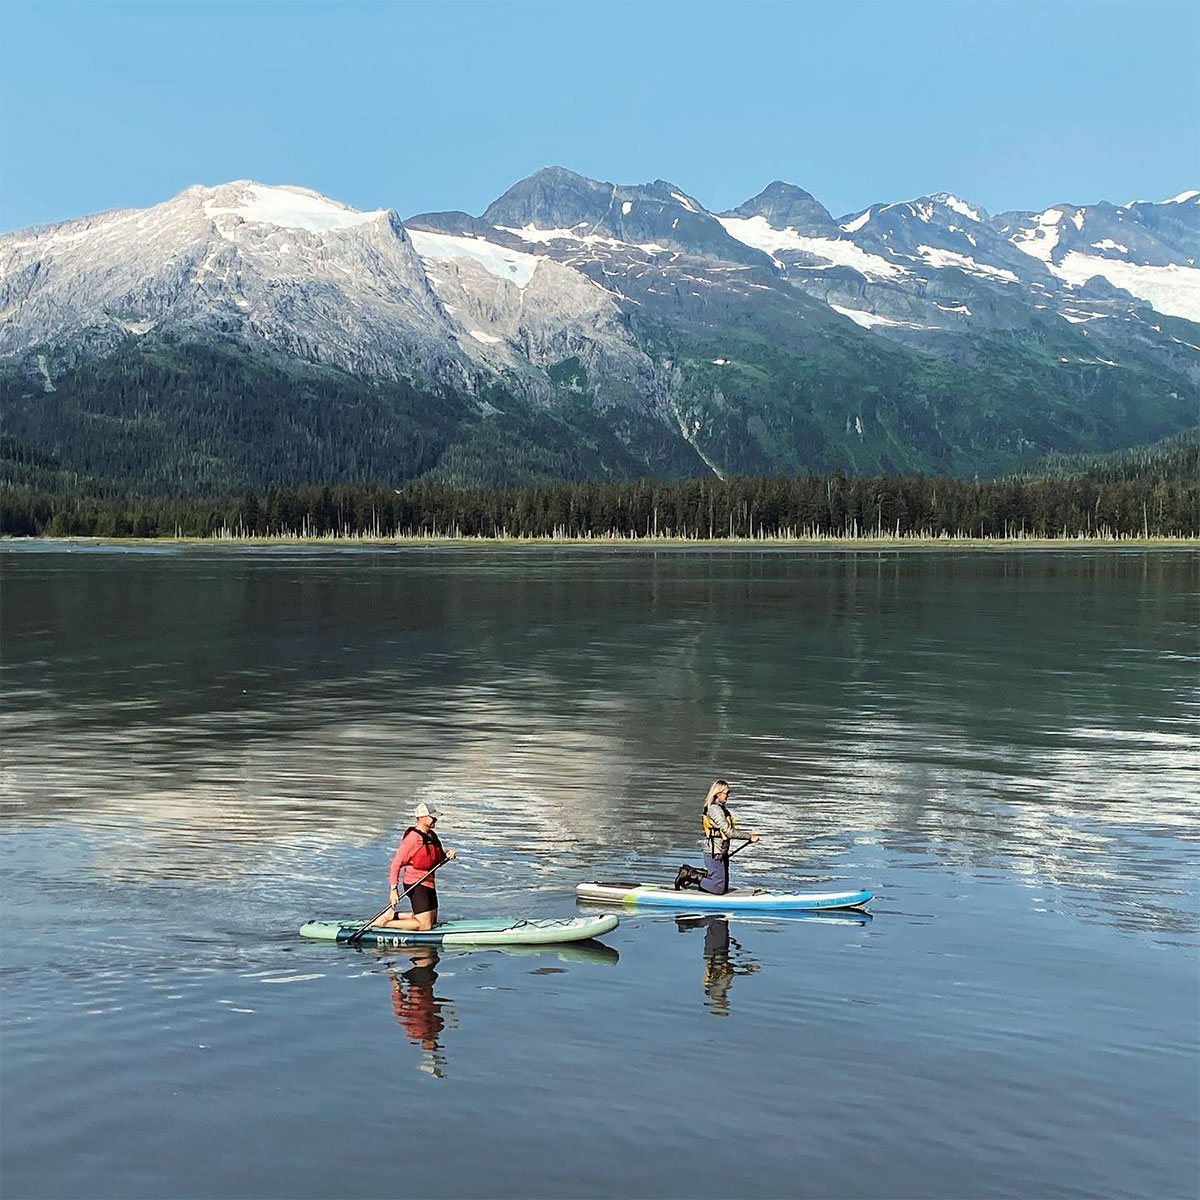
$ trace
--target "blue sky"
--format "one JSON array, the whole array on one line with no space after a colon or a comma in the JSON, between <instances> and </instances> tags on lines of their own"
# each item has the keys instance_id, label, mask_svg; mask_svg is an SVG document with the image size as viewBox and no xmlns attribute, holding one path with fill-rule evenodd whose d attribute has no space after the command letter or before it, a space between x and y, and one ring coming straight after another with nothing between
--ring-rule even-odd
<instances>
[{"instance_id":1,"label":"blue sky","mask_svg":"<svg viewBox=\"0 0 1200 1200\"><path fill-rule=\"evenodd\" d=\"M393 207L402 214L458 207L476 214L515 180L549 163L622 184L667 178L717 210L738 204L776 177L799 183L839 215L879 202L949 189L994 211L1070 201L1160 199L1200 184L1200 6L1188 0L863 2L557 3L152 2L130 3L0 0L0 227L8 229L110 208L154 204L191 185L243 178L308 186L362 208Z\"/></svg>"}]
</instances>

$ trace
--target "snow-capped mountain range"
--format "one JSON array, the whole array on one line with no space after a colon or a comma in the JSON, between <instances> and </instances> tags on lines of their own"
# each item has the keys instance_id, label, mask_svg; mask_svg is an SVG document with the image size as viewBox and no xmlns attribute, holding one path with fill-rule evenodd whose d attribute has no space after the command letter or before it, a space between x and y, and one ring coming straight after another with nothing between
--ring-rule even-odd
<instances>
[{"instance_id":1,"label":"snow-capped mountain range","mask_svg":"<svg viewBox=\"0 0 1200 1200\"><path fill-rule=\"evenodd\" d=\"M1187 191L1162 202L1059 204L1036 213L998 213L944 192L835 217L802 188L778 181L731 211L716 213L670 182L621 187L550 167L514 185L481 214L362 212L303 188L242 181L188 190L148 210L120 210L0 236L0 352L46 395L83 361L166 335L226 339L369 379L395 379L476 397L481 421L493 406L484 394L497 384L536 406L553 408L565 393L586 396L594 412L630 411L684 440L701 470L789 469L848 463L871 437L863 422L878 421L876 467L930 465L902 453L906 426L928 398L926 356L1008 381L999 389L1015 403L1013 429L992 434L987 461L1070 446L1040 427L1037 392L1049 386L1087 406L1099 394L1134 414L1149 406L1154 419L1132 421L1127 440L1195 421L1195 389L1200 377L1200 191ZM883 363L875 390L901 413L893 422L864 409L852 390L872 390L869 373L828 371L829 362ZM834 414L801 383L814 360L823 363L821 388L839 390ZM1099 443L1119 440L1108 411L1097 413ZM754 388L775 390L770 415L753 409ZM1136 387L1102 377L1123 370Z\"/></svg>"}]
</instances>

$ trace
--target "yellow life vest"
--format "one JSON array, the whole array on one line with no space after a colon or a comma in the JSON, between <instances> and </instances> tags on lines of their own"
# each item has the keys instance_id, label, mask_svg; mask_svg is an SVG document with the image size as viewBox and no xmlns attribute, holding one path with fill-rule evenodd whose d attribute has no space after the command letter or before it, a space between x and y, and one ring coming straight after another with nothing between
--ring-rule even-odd
<instances>
[{"instance_id":1,"label":"yellow life vest","mask_svg":"<svg viewBox=\"0 0 1200 1200\"><path fill-rule=\"evenodd\" d=\"M708 839L725 839L727 835L721 832L720 828L709 818L709 810L710 804L706 803L702 811L702 826L704 837ZM718 805L723 808L731 833L737 827L732 813L723 805ZM713 800L714 805L720 803Z\"/></svg>"}]
</instances>

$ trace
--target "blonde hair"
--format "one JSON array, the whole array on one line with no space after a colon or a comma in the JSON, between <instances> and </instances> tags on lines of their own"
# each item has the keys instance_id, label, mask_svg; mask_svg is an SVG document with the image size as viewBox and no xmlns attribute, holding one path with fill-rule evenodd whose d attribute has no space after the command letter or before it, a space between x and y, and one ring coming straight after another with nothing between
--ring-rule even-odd
<instances>
[{"instance_id":1,"label":"blonde hair","mask_svg":"<svg viewBox=\"0 0 1200 1200\"><path fill-rule=\"evenodd\" d=\"M715 800L718 794L722 791L727 791L729 786L727 782L722 779L716 779L710 787L703 803L703 809L706 813L708 808Z\"/></svg>"}]
</instances>

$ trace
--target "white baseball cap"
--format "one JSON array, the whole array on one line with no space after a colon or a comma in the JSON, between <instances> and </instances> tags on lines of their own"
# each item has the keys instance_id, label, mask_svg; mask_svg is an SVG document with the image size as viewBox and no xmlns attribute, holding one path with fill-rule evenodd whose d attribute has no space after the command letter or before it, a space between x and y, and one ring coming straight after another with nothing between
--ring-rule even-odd
<instances>
[{"instance_id":1,"label":"white baseball cap","mask_svg":"<svg viewBox=\"0 0 1200 1200\"><path fill-rule=\"evenodd\" d=\"M433 807L422 802L417 805L415 810L414 817L418 819L423 817L427 817L435 819L439 817L439 812Z\"/></svg>"}]
</instances>

